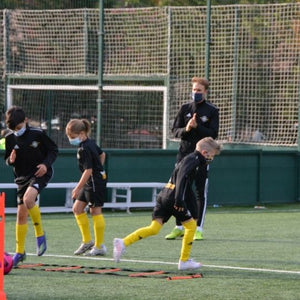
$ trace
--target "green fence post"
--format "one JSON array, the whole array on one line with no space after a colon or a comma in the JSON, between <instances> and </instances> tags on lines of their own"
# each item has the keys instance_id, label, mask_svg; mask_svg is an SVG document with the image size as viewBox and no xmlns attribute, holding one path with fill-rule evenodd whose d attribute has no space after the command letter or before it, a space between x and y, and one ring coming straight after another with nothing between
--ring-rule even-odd
<instances>
[{"instance_id":1,"label":"green fence post","mask_svg":"<svg viewBox=\"0 0 300 300\"><path fill-rule=\"evenodd\" d=\"M98 42L98 88L97 109L97 132L96 141L98 145L100 145L101 137L101 105L102 101L103 83L103 71L104 41L104 7L103 0L99 0L99 21Z\"/></svg>"},{"instance_id":2,"label":"green fence post","mask_svg":"<svg viewBox=\"0 0 300 300\"><path fill-rule=\"evenodd\" d=\"M207 4L206 23L206 36L205 61L205 77L208 81L209 80L210 72L210 47L211 41L210 36L211 18L211 1L209 0L207 0Z\"/></svg>"}]
</instances>

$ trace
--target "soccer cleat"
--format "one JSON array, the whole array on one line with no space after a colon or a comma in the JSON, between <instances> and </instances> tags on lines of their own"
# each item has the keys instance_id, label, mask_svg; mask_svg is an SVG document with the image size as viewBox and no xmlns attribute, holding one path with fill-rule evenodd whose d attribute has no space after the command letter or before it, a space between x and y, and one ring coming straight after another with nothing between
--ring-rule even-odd
<instances>
[{"instance_id":1,"label":"soccer cleat","mask_svg":"<svg viewBox=\"0 0 300 300\"><path fill-rule=\"evenodd\" d=\"M196 231L194 235L194 238L192 239L197 240L203 240L203 236L201 231Z\"/></svg>"},{"instance_id":2,"label":"soccer cleat","mask_svg":"<svg viewBox=\"0 0 300 300\"><path fill-rule=\"evenodd\" d=\"M23 254L19 253L15 253L13 256L13 267L17 267L18 263L23 262L26 258L26 253L24 252Z\"/></svg>"},{"instance_id":3,"label":"soccer cleat","mask_svg":"<svg viewBox=\"0 0 300 300\"><path fill-rule=\"evenodd\" d=\"M181 237L184 236L184 230L178 229L180 228L175 227L170 234L166 235L165 238L165 239L169 240L173 240L177 238L177 237Z\"/></svg>"},{"instance_id":4,"label":"soccer cleat","mask_svg":"<svg viewBox=\"0 0 300 300\"><path fill-rule=\"evenodd\" d=\"M202 264L200 263L195 262L193 259L188 259L190 260L184 261L186 262L179 260L178 266L178 270L184 270L197 269L202 267Z\"/></svg>"},{"instance_id":5,"label":"soccer cleat","mask_svg":"<svg viewBox=\"0 0 300 300\"><path fill-rule=\"evenodd\" d=\"M107 250L104 244L103 245L102 243L101 248L97 248L96 246L93 246L90 251L87 252L83 255L88 256L105 256L107 252Z\"/></svg>"},{"instance_id":6,"label":"soccer cleat","mask_svg":"<svg viewBox=\"0 0 300 300\"><path fill-rule=\"evenodd\" d=\"M124 254L125 250L125 246L123 240L118 238L115 238L113 242L113 254L114 260L115 262L119 262L122 255Z\"/></svg>"},{"instance_id":7,"label":"soccer cleat","mask_svg":"<svg viewBox=\"0 0 300 300\"><path fill-rule=\"evenodd\" d=\"M36 238L37 248L37 254L38 256L42 256L45 252L47 250L46 235L44 231L44 235L41 236Z\"/></svg>"},{"instance_id":8,"label":"soccer cleat","mask_svg":"<svg viewBox=\"0 0 300 300\"><path fill-rule=\"evenodd\" d=\"M91 249L94 245L94 243L95 242L91 241L87 243L82 243L79 247L74 253L74 255L80 255Z\"/></svg>"}]
</instances>

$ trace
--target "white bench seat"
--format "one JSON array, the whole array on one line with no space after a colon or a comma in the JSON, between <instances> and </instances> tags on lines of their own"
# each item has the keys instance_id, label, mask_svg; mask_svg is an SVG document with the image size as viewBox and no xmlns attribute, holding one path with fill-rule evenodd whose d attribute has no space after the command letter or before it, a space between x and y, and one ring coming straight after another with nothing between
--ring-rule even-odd
<instances>
[{"instance_id":1,"label":"white bench seat","mask_svg":"<svg viewBox=\"0 0 300 300\"><path fill-rule=\"evenodd\" d=\"M126 209L129 213L131 208L145 208L154 207L156 200L157 195L161 189L165 186L165 183L159 182L107 182L107 188L112 188L111 202L105 202L104 207L105 208ZM59 189L66 189L65 202L64 207L61 207L62 212L71 211L72 206L73 202L71 195L72 191L78 182L66 182L62 183L49 183L46 188ZM152 189L152 194L151 201L136 202L132 202L132 188L148 188ZM16 189L17 185L13 183L0 183L0 192L6 189ZM41 207L41 211L49 211L51 207ZM56 207L54 211L59 211L59 207ZM6 211L11 211L7 207ZM119 201L121 199L124 201Z\"/></svg>"}]
</instances>

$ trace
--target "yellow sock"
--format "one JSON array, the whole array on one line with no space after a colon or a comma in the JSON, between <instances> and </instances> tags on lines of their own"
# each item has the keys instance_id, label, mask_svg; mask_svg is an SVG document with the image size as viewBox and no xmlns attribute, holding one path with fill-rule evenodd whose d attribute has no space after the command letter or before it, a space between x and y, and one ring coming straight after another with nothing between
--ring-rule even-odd
<instances>
[{"instance_id":1,"label":"yellow sock","mask_svg":"<svg viewBox=\"0 0 300 300\"><path fill-rule=\"evenodd\" d=\"M27 231L28 225L27 223L25 224L16 224L16 253L18 253L23 254L25 251L25 242Z\"/></svg>"},{"instance_id":2,"label":"yellow sock","mask_svg":"<svg viewBox=\"0 0 300 300\"><path fill-rule=\"evenodd\" d=\"M31 218L31 220L34 226L35 236L35 237L39 237L43 235L44 235L43 228L42 229L41 215L39 207L36 204L34 207L28 210Z\"/></svg>"},{"instance_id":3,"label":"yellow sock","mask_svg":"<svg viewBox=\"0 0 300 300\"><path fill-rule=\"evenodd\" d=\"M180 259L182 261L186 261L189 259L194 236L197 226L196 220L192 219L191 220L187 222L182 224L185 230L184 235L182 242L181 254Z\"/></svg>"},{"instance_id":4,"label":"yellow sock","mask_svg":"<svg viewBox=\"0 0 300 300\"><path fill-rule=\"evenodd\" d=\"M95 241L94 245L98 248L104 243L104 239L105 223L104 216L102 214L98 215L92 216L93 222L93 227L94 231Z\"/></svg>"},{"instance_id":5,"label":"yellow sock","mask_svg":"<svg viewBox=\"0 0 300 300\"><path fill-rule=\"evenodd\" d=\"M162 225L155 220L154 219L150 225L151 226L143 227L138 229L134 232L125 237L123 240L125 246L129 246L131 244L136 242L141 239L145 238L149 236L158 234L162 227Z\"/></svg>"},{"instance_id":6,"label":"yellow sock","mask_svg":"<svg viewBox=\"0 0 300 300\"><path fill-rule=\"evenodd\" d=\"M83 243L87 243L91 241L92 240L89 228L89 220L87 214L88 213L83 213L79 215L75 215L75 217L76 221L81 233L82 237L82 241Z\"/></svg>"}]
</instances>

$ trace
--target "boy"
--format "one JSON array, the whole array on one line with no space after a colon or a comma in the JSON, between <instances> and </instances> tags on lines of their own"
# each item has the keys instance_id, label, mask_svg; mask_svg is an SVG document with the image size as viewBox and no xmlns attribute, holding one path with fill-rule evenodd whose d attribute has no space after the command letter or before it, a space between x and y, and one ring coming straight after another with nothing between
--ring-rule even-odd
<instances>
[{"instance_id":1,"label":"boy","mask_svg":"<svg viewBox=\"0 0 300 300\"><path fill-rule=\"evenodd\" d=\"M158 234L161 229L163 224L167 222L172 215L179 219L185 229L185 233L182 242L181 254L178 265L178 270L196 269L201 267L201 263L196 262L189 258L194 235L197 227L196 221L198 213L197 202L192 187L194 181L199 169L207 167L207 163L213 160L214 156L220 153L221 147L213 138L208 137L199 141L196 145L196 150L192 153L186 156L181 162L177 164L173 172L169 181L157 197L156 205L153 211L152 218L152 222L150 226L141 228L121 239L117 238L114 239L114 248L113 253L115 262L119 262L121 257L125 250L125 248L141 239Z\"/></svg>"},{"instance_id":2,"label":"boy","mask_svg":"<svg viewBox=\"0 0 300 300\"><path fill-rule=\"evenodd\" d=\"M26 258L25 245L25 241L28 227L27 222L28 213L34 226L37 248L37 255L40 256L44 254L47 248L45 233L42 226L40 209L35 203L38 195L46 186L53 174L52 165L57 157L58 149L55 143L40 129L28 126L25 113L21 107L14 106L6 111L6 122L7 126L12 132L6 135L5 140L5 154L4 158L7 164L13 166L15 181L17 185L17 202L18 206L17 210L16 233L16 252L13 257L13 265L15 267Z\"/></svg>"}]
</instances>

